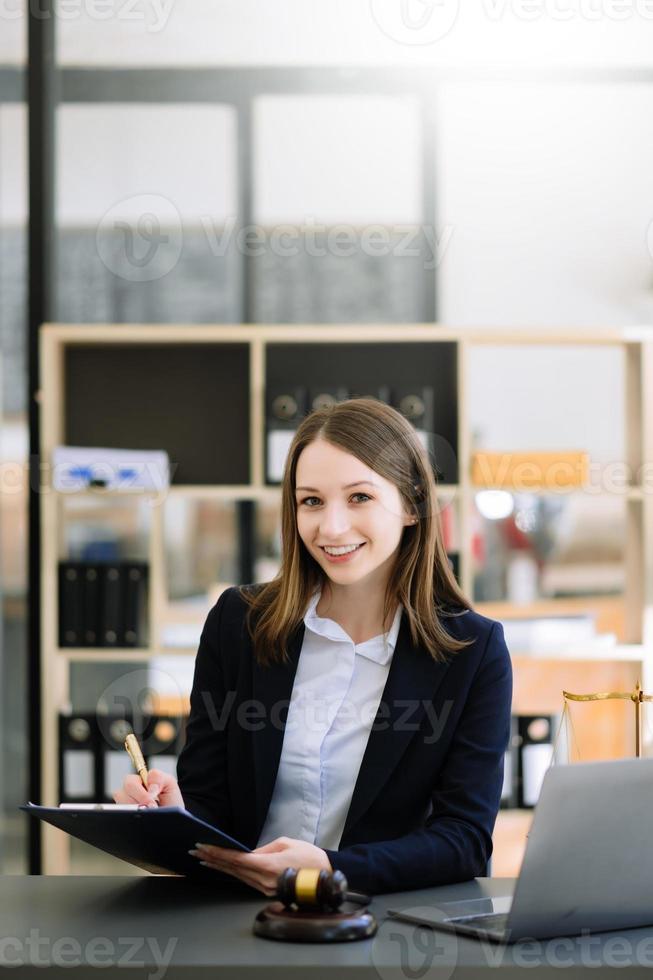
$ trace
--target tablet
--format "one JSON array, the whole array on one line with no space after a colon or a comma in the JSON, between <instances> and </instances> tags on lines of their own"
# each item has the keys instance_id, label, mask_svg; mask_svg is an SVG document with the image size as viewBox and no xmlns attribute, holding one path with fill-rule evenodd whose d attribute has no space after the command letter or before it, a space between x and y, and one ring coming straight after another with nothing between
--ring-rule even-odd
<instances>
[{"instance_id":1,"label":"tablet","mask_svg":"<svg viewBox=\"0 0 653 980\"><path fill-rule=\"evenodd\" d=\"M45 807L30 803L19 808L77 838L142 869L157 874L172 874L201 877L215 875L215 871L202 867L198 859L188 854L188 850L194 848L196 843L206 843L250 853L250 848L181 807L124 808L120 806L90 806Z\"/></svg>"}]
</instances>

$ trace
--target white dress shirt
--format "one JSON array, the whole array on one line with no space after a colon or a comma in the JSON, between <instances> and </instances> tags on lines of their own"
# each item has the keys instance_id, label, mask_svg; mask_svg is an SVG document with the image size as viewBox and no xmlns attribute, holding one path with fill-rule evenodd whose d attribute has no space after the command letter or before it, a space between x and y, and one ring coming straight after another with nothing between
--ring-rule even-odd
<instances>
[{"instance_id":1,"label":"white dress shirt","mask_svg":"<svg viewBox=\"0 0 653 980\"><path fill-rule=\"evenodd\" d=\"M369 736L386 682L401 622L402 606L398 606L390 631L356 645L343 628L333 620L317 616L316 609L321 595L319 591L313 595L304 618L305 631L289 707L277 777L268 813L257 847L281 836L303 840L324 848L338 849L354 788Z\"/></svg>"}]
</instances>

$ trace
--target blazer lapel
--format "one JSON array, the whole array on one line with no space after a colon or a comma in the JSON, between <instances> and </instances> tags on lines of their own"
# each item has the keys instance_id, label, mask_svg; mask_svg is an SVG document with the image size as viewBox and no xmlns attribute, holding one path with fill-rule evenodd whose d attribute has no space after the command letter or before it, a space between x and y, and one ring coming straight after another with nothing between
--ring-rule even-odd
<instances>
[{"instance_id":1,"label":"blazer lapel","mask_svg":"<svg viewBox=\"0 0 653 980\"><path fill-rule=\"evenodd\" d=\"M254 729L252 733L254 756L256 795L256 840L260 836L272 796L280 760L288 709L304 634L305 624L301 623L288 645L289 663L263 667L254 660L253 673L253 698L256 705L262 707L261 715L265 721L258 730Z\"/></svg>"},{"instance_id":2,"label":"blazer lapel","mask_svg":"<svg viewBox=\"0 0 653 980\"><path fill-rule=\"evenodd\" d=\"M425 702L431 701L448 668L448 662L435 662L426 650L412 646L407 616L404 612L390 669L377 714L368 741L356 782L342 837L343 841L351 828L359 821L389 778L393 770L400 760L411 738L415 736L425 711Z\"/></svg>"}]
</instances>

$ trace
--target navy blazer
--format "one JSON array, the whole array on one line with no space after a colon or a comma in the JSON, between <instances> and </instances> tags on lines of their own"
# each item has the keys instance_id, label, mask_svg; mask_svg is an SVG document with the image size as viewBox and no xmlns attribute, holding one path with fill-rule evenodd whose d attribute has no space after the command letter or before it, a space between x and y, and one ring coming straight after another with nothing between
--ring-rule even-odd
<instances>
[{"instance_id":1,"label":"navy blazer","mask_svg":"<svg viewBox=\"0 0 653 980\"><path fill-rule=\"evenodd\" d=\"M492 851L492 835L502 789L504 756L510 733L512 669L501 625L472 611L460 610L441 619L449 634L458 639L474 639L471 645L438 664L426 650L413 646L405 612L381 701L359 771L339 848L326 851L333 868L343 870L351 887L377 893L448 884L483 875ZM226 589L207 616L197 655L185 745L178 760L178 781L187 808L253 848L257 845L272 796L281 753L286 717L304 634L302 623L289 644L290 663L262 667L256 662L245 622L248 607L236 587Z\"/></svg>"}]
</instances>

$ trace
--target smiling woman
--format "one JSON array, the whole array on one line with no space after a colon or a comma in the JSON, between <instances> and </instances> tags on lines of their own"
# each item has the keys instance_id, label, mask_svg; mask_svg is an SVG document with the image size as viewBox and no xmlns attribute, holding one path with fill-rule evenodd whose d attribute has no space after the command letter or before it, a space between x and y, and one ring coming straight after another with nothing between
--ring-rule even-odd
<instances>
[{"instance_id":1,"label":"smiling woman","mask_svg":"<svg viewBox=\"0 0 653 980\"><path fill-rule=\"evenodd\" d=\"M170 775L150 770L149 794L132 775L116 795L117 802L180 803L254 849L243 854L198 843L192 854L207 867L237 878L267 894L274 894L278 875L287 867L343 870L351 886L373 893L452 883L485 874L502 787L504 755L509 738L512 674L501 626L473 612L451 573L442 539L436 487L430 462L412 427L398 411L371 398L349 400L314 412L301 423L288 454L282 487L282 562L274 581L226 590L208 615L197 656L186 745L178 761L178 784Z\"/></svg>"},{"instance_id":2,"label":"smiling woman","mask_svg":"<svg viewBox=\"0 0 653 980\"><path fill-rule=\"evenodd\" d=\"M248 620L258 660L263 663L282 658L292 632L302 622L308 602L317 588L322 590L319 608L346 629L371 636L384 632L400 603L408 613L412 643L422 643L436 661L464 647L441 623L437 610L445 607L464 611L470 608L451 571L443 541L436 485L431 464L412 426L398 411L370 397L350 400L312 412L299 427L288 454L282 488L282 567L275 580L260 590L242 590L244 599L253 607Z\"/></svg>"},{"instance_id":3,"label":"smiling woman","mask_svg":"<svg viewBox=\"0 0 653 980\"><path fill-rule=\"evenodd\" d=\"M302 450L297 460L297 531L308 553L315 559L326 575L320 606L357 642L385 632L388 627L382 605L386 585L405 527L415 525L418 519L404 507L399 490L392 482L377 474L356 457L318 437ZM349 481L342 484L336 483L334 477L344 478Z\"/></svg>"}]
</instances>

